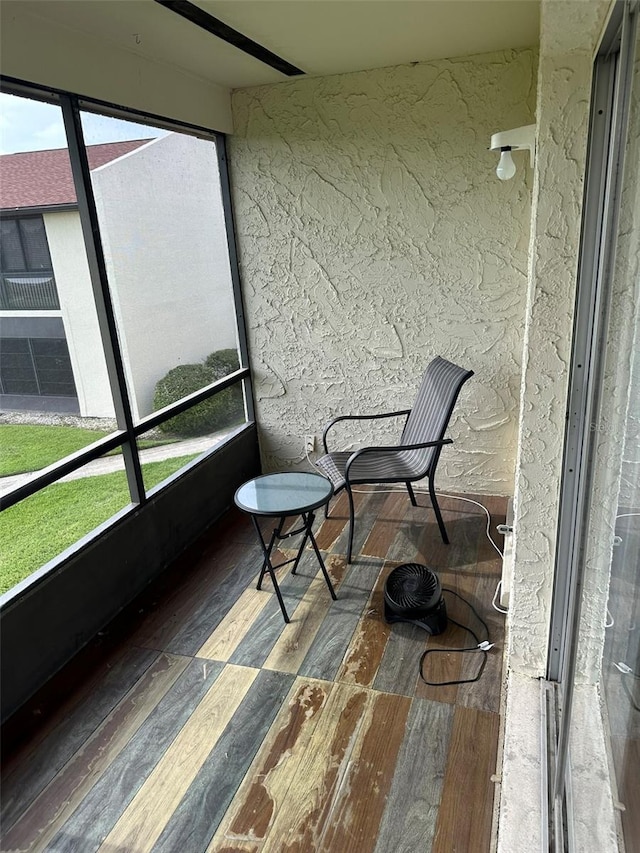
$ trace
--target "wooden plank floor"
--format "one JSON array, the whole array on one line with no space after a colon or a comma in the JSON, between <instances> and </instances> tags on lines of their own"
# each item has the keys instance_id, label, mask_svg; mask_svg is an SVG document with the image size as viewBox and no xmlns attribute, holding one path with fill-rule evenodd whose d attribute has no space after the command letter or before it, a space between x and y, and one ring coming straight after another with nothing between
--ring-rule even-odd
<instances>
[{"instance_id":1,"label":"wooden plank floor","mask_svg":"<svg viewBox=\"0 0 640 853\"><path fill-rule=\"evenodd\" d=\"M447 497L441 502L452 545L442 544L426 495L412 508L405 494L370 491L357 495L356 562L346 566L345 502L341 497L316 534L339 598L332 602L312 551L307 549L295 577L285 567L278 572L291 623L286 626L267 580L262 591L254 589L261 554L247 519L233 511L201 538L165 575L3 728L2 851L134 853L166 851L244 853L349 853L490 853L500 706L503 617L490 607L500 572L500 559L485 538L486 518L479 509ZM435 638L411 624L388 625L383 619L383 586L388 573L401 562L422 562L437 570L444 587L469 599L488 625L494 647L479 682L431 687L419 678L419 660L426 647L446 650L428 657L425 673L430 681L470 680L478 670L481 654L452 654L445 649L470 645L470 636L451 623L445 633ZM449 616L481 631L467 607L449 591L445 595ZM505 499L485 497L494 526L504 520Z\"/></svg>"}]
</instances>

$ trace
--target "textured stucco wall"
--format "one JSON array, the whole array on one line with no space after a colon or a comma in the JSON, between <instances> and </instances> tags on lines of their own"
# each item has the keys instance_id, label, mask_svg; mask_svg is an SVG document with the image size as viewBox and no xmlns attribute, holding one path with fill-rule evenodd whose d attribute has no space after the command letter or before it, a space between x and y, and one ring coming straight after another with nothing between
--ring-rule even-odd
<instances>
[{"instance_id":1,"label":"textured stucco wall","mask_svg":"<svg viewBox=\"0 0 640 853\"><path fill-rule=\"evenodd\" d=\"M505 657L506 675L505 725L500 800L498 853L536 853L547 849L543 833L543 796L541 721L538 681L545 673L554 564L566 401L579 244L593 57L611 5L609 0L542 0L537 106L537 153L533 195L528 295L515 500L514 556L509 619L509 639ZM610 839L611 819L595 828L592 849L613 849L599 842Z\"/></svg>"},{"instance_id":2,"label":"textured stucco wall","mask_svg":"<svg viewBox=\"0 0 640 853\"><path fill-rule=\"evenodd\" d=\"M526 282L532 172L519 153L516 179L503 183L495 179L496 155L487 150L491 133L533 122L535 103L535 53L525 49L280 84L235 92L232 101L235 133L230 142L231 175L265 469L304 466L303 435L320 434L325 423L338 412L386 411L411 405L424 366L438 353L476 371L476 376L464 387L450 433L458 442L443 453L438 485L462 491L512 494L513 484Z\"/></svg>"},{"instance_id":3,"label":"textured stucco wall","mask_svg":"<svg viewBox=\"0 0 640 853\"><path fill-rule=\"evenodd\" d=\"M542 5L538 101L537 154L533 196L532 227L515 500L514 564L511 585L509 667L538 678L545 673L555 554L560 485L585 166L593 56L610 4L607 0L549 0Z\"/></svg>"}]
</instances>

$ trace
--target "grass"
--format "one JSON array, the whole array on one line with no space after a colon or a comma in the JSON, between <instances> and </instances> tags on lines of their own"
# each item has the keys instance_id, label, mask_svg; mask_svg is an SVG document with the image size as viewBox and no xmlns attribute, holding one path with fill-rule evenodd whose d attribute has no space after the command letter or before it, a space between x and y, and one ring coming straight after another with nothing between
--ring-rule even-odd
<instances>
[{"instance_id":1,"label":"grass","mask_svg":"<svg viewBox=\"0 0 640 853\"><path fill-rule=\"evenodd\" d=\"M0 513L0 537L4 543L0 558L0 593L8 590L129 504L130 499L125 472L119 471L113 473L54 484ZM145 485L148 490L158 484L192 460L197 453L142 465Z\"/></svg>"},{"instance_id":2,"label":"grass","mask_svg":"<svg viewBox=\"0 0 640 853\"><path fill-rule=\"evenodd\" d=\"M80 450L111 433L110 432L66 426L38 425L9 425L0 425L0 445L2 452L0 459L0 476L6 476L39 470ZM173 442L176 439L149 440L145 439L138 442L141 448L151 447ZM121 452L115 449L114 454Z\"/></svg>"}]
</instances>

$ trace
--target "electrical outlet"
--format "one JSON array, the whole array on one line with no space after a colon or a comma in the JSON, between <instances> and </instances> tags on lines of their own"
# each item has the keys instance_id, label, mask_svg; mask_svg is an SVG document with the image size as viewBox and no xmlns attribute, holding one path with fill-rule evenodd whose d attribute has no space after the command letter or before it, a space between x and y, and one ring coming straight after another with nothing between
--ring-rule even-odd
<instances>
[{"instance_id":1,"label":"electrical outlet","mask_svg":"<svg viewBox=\"0 0 640 853\"><path fill-rule=\"evenodd\" d=\"M305 435L305 452L310 453L314 452L315 448L315 435Z\"/></svg>"}]
</instances>

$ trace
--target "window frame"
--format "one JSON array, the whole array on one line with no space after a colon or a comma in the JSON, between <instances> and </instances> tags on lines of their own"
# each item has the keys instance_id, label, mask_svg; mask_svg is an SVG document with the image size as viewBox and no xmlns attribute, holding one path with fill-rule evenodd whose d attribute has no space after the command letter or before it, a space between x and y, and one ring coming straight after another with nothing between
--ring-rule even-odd
<instances>
[{"instance_id":1,"label":"window frame","mask_svg":"<svg viewBox=\"0 0 640 853\"><path fill-rule=\"evenodd\" d=\"M255 425L255 412L243 302L235 238L225 136L220 132L98 100L88 99L72 93L41 86L0 75L0 90L6 93L54 104L61 107L91 280L118 428L108 436L44 469L0 497L0 512L16 504L92 461L117 448L122 450L131 500L130 508L114 517L114 523L143 507L161 489L166 488L201 462L221 451L226 443ZM81 111L133 121L188 134L214 142L218 160L221 193L235 313L240 365L239 369L173 404L134 422L129 397L108 280L80 115ZM243 384L247 420L229 433L226 439L174 474L163 483L148 491L144 487L137 439L150 430L238 383ZM53 561L45 571L39 570L18 585L18 593L23 595L31 580L37 584L58 567L60 561ZM12 600L12 589L0 597L0 605ZM98 537L104 530L104 525L95 533Z\"/></svg>"},{"instance_id":2,"label":"window frame","mask_svg":"<svg viewBox=\"0 0 640 853\"><path fill-rule=\"evenodd\" d=\"M606 339L614 264L635 49L635 36L640 14L640 4L627 0L620 0L615 5L595 58L592 91L577 293L572 346L557 543L546 677L553 694L552 706L548 713L547 750L552 762L547 794L550 807L550 823L556 850L572 849L571 825L573 810L569 764L569 750L585 573L585 544L591 510L597 435L590 425L598 422L606 348Z\"/></svg>"}]
</instances>

